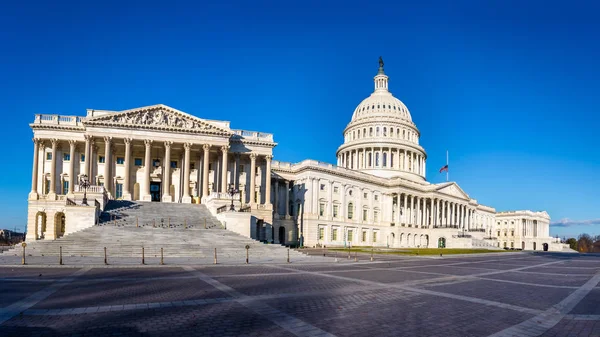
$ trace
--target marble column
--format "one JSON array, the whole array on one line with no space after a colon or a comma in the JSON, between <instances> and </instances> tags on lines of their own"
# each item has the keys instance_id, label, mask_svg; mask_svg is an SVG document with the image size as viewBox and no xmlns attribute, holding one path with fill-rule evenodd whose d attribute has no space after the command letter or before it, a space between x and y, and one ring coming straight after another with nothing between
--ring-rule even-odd
<instances>
[{"instance_id":1,"label":"marble column","mask_svg":"<svg viewBox=\"0 0 600 337\"><path fill-rule=\"evenodd\" d=\"M411 204L411 224L415 225L417 224L416 219L416 211L417 207L416 203L417 201L417 197L415 196L413 196Z\"/></svg>"},{"instance_id":2,"label":"marble column","mask_svg":"<svg viewBox=\"0 0 600 337\"><path fill-rule=\"evenodd\" d=\"M448 206L449 208L449 220L448 222L449 226L455 225L454 224L454 209L452 201L451 203L450 201Z\"/></svg>"},{"instance_id":3,"label":"marble column","mask_svg":"<svg viewBox=\"0 0 600 337\"><path fill-rule=\"evenodd\" d=\"M76 141L74 140L69 140L70 153L69 172L69 184L68 188L67 195L72 196L74 196L74 185L75 185L77 181L77 177L75 173L75 153Z\"/></svg>"},{"instance_id":4,"label":"marble column","mask_svg":"<svg viewBox=\"0 0 600 337\"><path fill-rule=\"evenodd\" d=\"M255 198L256 176L256 154L254 153L250 153L251 166L250 169L250 187L249 191L250 199L250 205L254 205L256 202Z\"/></svg>"},{"instance_id":5,"label":"marble column","mask_svg":"<svg viewBox=\"0 0 600 337\"><path fill-rule=\"evenodd\" d=\"M401 222L401 193L398 193L397 198L397 224L398 226ZM359 201L362 197L362 193L359 197ZM362 214L359 215L362 217ZM362 213L362 210L361 211Z\"/></svg>"},{"instance_id":6,"label":"marble column","mask_svg":"<svg viewBox=\"0 0 600 337\"><path fill-rule=\"evenodd\" d=\"M95 160L95 156L97 155L99 149L98 148L95 144L95 140L93 138L90 140L89 161L88 172L88 176L90 184L94 185L98 184L95 178L94 167L94 165L97 165L97 160Z\"/></svg>"},{"instance_id":7,"label":"marble column","mask_svg":"<svg viewBox=\"0 0 600 337\"><path fill-rule=\"evenodd\" d=\"M163 168L164 166L163 181L163 194L161 198L162 202L172 202L173 200L170 194L171 178L171 145L174 143L171 141L165 141L164 144L165 150L164 161Z\"/></svg>"},{"instance_id":8,"label":"marble column","mask_svg":"<svg viewBox=\"0 0 600 337\"><path fill-rule=\"evenodd\" d=\"M125 170L123 182L123 187L122 200L132 200L132 197L130 187L131 163L131 146L132 138L124 138L125 147L124 168Z\"/></svg>"},{"instance_id":9,"label":"marble column","mask_svg":"<svg viewBox=\"0 0 600 337\"><path fill-rule=\"evenodd\" d=\"M152 169L151 154L152 140L148 139L144 140L145 145L144 176L144 189L140 199L143 201L152 201L150 190L150 174Z\"/></svg>"},{"instance_id":10,"label":"marble column","mask_svg":"<svg viewBox=\"0 0 600 337\"><path fill-rule=\"evenodd\" d=\"M235 155L235 165L234 182L235 186L233 187L237 190L239 190L239 182L240 174L239 170L240 166L240 157L239 153L236 152Z\"/></svg>"},{"instance_id":11,"label":"marble column","mask_svg":"<svg viewBox=\"0 0 600 337\"><path fill-rule=\"evenodd\" d=\"M274 199L273 208L274 214L275 214L279 215L278 211L279 191L279 182L276 178L275 180L274 191ZM312 191L311 192L312 194Z\"/></svg>"},{"instance_id":12,"label":"marble column","mask_svg":"<svg viewBox=\"0 0 600 337\"><path fill-rule=\"evenodd\" d=\"M105 148L104 175L103 173L104 179L104 187L109 195L112 196L112 179L110 178L111 172L111 147L112 137L107 136L103 138L105 143Z\"/></svg>"},{"instance_id":13,"label":"marble column","mask_svg":"<svg viewBox=\"0 0 600 337\"><path fill-rule=\"evenodd\" d=\"M182 203L191 203L190 188L190 152L192 145L191 143L184 143L184 169L183 190Z\"/></svg>"},{"instance_id":14,"label":"marble column","mask_svg":"<svg viewBox=\"0 0 600 337\"><path fill-rule=\"evenodd\" d=\"M408 195L406 192L404 195L404 223L408 223L407 219L408 213Z\"/></svg>"},{"instance_id":15,"label":"marble column","mask_svg":"<svg viewBox=\"0 0 600 337\"><path fill-rule=\"evenodd\" d=\"M33 138L34 146L33 164L32 175L32 181L31 185L32 185L31 191L29 195L29 199L32 200L37 200L38 198L37 188L38 186L38 178L39 156L39 148L41 141L41 140L37 138Z\"/></svg>"},{"instance_id":16,"label":"marble column","mask_svg":"<svg viewBox=\"0 0 600 337\"><path fill-rule=\"evenodd\" d=\"M289 217L289 181L285 180L284 179L285 186L284 184L285 202L284 209L285 207L285 213L284 213L286 218Z\"/></svg>"},{"instance_id":17,"label":"marble column","mask_svg":"<svg viewBox=\"0 0 600 337\"><path fill-rule=\"evenodd\" d=\"M91 167L90 163L91 157L90 151L92 139L92 136L88 135L84 135L85 140L84 159L84 166L82 174L86 175L89 178L91 174L90 171L90 167Z\"/></svg>"},{"instance_id":18,"label":"marble column","mask_svg":"<svg viewBox=\"0 0 600 337\"><path fill-rule=\"evenodd\" d=\"M52 153L50 173L50 187L48 193L48 199L53 201L56 197L56 157L57 153L58 139L51 139Z\"/></svg>"},{"instance_id":19,"label":"marble column","mask_svg":"<svg viewBox=\"0 0 600 337\"><path fill-rule=\"evenodd\" d=\"M229 146L223 146L221 147L222 155L222 167L221 172L222 172L221 193L222 193L226 194L228 190L228 184L227 186L228 178L228 156Z\"/></svg>"},{"instance_id":20,"label":"marble column","mask_svg":"<svg viewBox=\"0 0 600 337\"><path fill-rule=\"evenodd\" d=\"M202 196L204 197L208 197L209 195L209 171L210 149L210 145L208 144L204 144L203 147L203 173L202 184L203 182L202 191Z\"/></svg>"},{"instance_id":21,"label":"marble column","mask_svg":"<svg viewBox=\"0 0 600 337\"><path fill-rule=\"evenodd\" d=\"M270 155L266 155L268 156L265 156L266 163L265 182L265 205L271 205L271 164L272 156Z\"/></svg>"}]
</instances>

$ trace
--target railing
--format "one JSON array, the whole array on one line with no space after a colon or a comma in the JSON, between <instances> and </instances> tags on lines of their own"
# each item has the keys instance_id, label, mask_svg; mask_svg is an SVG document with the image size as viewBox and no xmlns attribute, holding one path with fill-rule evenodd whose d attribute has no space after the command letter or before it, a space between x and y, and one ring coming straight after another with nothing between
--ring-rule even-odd
<instances>
[{"instance_id":1,"label":"railing","mask_svg":"<svg viewBox=\"0 0 600 337\"><path fill-rule=\"evenodd\" d=\"M228 205L224 205L222 206L217 208L216 213L219 214L227 211L228 207Z\"/></svg>"},{"instance_id":2,"label":"railing","mask_svg":"<svg viewBox=\"0 0 600 337\"><path fill-rule=\"evenodd\" d=\"M37 114L35 117L34 124L45 124L64 125L68 125L81 126L81 117L77 116L67 116L55 115L41 114Z\"/></svg>"},{"instance_id":3,"label":"railing","mask_svg":"<svg viewBox=\"0 0 600 337\"><path fill-rule=\"evenodd\" d=\"M456 235L452 235L453 238L471 238L472 236L468 234L460 234Z\"/></svg>"},{"instance_id":4,"label":"railing","mask_svg":"<svg viewBox=\"0 0 600 337\"><path fill-rule=\"evenodd\" d=\"M252 139L268 141L273 141L273 135L274 134L251 131L243 130L231 130L235 133L233 134L240 136L244 138L248 138Z\"/></svg>"},{"instance_id":5,"label":"railing","mask_svg":"<svg viewBox=\"0 0 600 337\"><path fill-rule=\"evenodd\" d=\"M251 207L249 206L245 206L241 208L240 208L239 212L251 212Z\"/></svg>"},{"instance_id":6,"label":"railing","mask_svg":"<svg viewBox=\"0 0 600 337\"><path fill-rule=\"evenodd\" d=\"M66 201L66 205L71 206L77 206L77 203L71 199L69 198L67 198Z\"/></svg>"},{"instance_id":7,"label":"railing","mask_svg":"<svg viewBox=\"0 0 600 337\"><path fill-rule=\"evenodd\" d=\"M98 185L90 185L87 189L87 193L96 193L101 194L105 193L105 189L104 186ZM75 185L74 188L74 192L78 192L83 193L84 191L79 185Z\"/></svg>"}]
</instances>

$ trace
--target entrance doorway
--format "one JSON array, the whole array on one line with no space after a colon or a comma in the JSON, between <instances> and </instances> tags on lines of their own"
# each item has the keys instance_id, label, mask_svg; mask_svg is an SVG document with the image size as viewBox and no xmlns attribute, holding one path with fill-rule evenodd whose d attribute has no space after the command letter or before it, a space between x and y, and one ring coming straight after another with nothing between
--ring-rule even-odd
<instances>
[{"instance_id":1,"label":"entrance doorway","mask_svg":"<svg viewBox=\"0 0 600 337\"><path fill-rule=\"evenodd\" d=\"M548 251L548 243L543 243L543 251Z\"/></svg>"},{"instance_id":2,"label":"entrance doorway","mask_svg":"<svg viewBox=\"0 0 600 337\"><path fill-rule=\"evenodd\" d=\"M161 183L159 182L151 182L150 185L150 187L151 201L155 202L156 201L160 201L161 199Z\"/></svg>"},{"instance_id":3,"label":"entrance doorway","mask_svg":"<svg viewBox=\"0 0 600 337\"><path fill-rule=\"evenodd\" d=\"M285 227L281 226L280 225L278 234L279 242L281 245L285 245Z\"/></svg>"},{"instance_id":4,"label":"entrance doorway","mask_svg":"<svg viewBox=\"0 0 600 337\"><path fill-rule=\"evenodd\" d=\"M445 248L446 246L446 239L442 237L438 239L438 248Z\"/></svg>"}]
</instances>

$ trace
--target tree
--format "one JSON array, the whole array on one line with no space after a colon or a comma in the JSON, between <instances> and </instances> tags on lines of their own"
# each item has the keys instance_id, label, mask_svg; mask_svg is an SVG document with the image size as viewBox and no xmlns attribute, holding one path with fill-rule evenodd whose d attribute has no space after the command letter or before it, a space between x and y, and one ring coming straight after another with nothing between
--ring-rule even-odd
<instances>
[{"instance_id":1,"label":"tree","mask_svg":"<svg viewBox=\"0 0 600 337\"><path fill-rule=\"evenodd\" d=\"M565 243L569 244L570 248L577 251L577 239L573 238L568 238Z\"/></svg>"},{"instance_id":2,"label":"tree","mask_svg":"<svg viewBox=\"0 0 600 337\"><path fill-rule=\"evenodd\" d=\"M578 251L582 253L592 252L593 250L593 241L592 237L588 234L584 233L579 235L577 242Z\"/></svg>"}]
</instances>

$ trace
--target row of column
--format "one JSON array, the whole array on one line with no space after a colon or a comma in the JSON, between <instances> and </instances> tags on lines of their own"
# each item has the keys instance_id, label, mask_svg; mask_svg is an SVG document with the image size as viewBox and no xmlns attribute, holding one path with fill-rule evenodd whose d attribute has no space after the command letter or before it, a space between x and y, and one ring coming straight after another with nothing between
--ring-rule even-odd
<instances>
[{"instance_id":1,"label":"row of column","mask_svg":"<svg viewBox=\"0 0 600 337\"><path fill-rule=\"evenodd\" d=\"M466 205L462 204L435 198L424 198L401 193L403 196L403 204L398 199L396 204L397 210L396 212L398 221L401 219L400 215L403 215L408 224L416 225L422 227L428 227L432 226L437 227L456 226L460 228L468 229L483 228L483 226L489 226L489 224L475 224L475 215L476 211ZM410 207L408 206L410 201Z\"/></svg>"},{"instance_id":2,"label":"row of column","mask_svg":"<svg viewBox=\"0 0 600 337\"><path fill-rule=\"evenodd\" d=\"M366 148L346 151L339 154L338 159L338 165L350 169L363 169L390 168L407 171L421 175L425 175L426 160L424 156L418 153L402 149L386 148Z\"/></svg>"},{"instance_id":3,"label":"row of column","mask_svg":"<svg viewBox=\"0 0 600 337\"><path fill-rule=\"evenodd\" d=\"M164 173L162 177L163 187L163 201L172 201L170 194L171 165L170 165L172 141L164 141ZM144 167L144 190L141 194L141 200L147 200L150 196L150 176L152 168L152 159L151 154L153 139L143 140L145 146ZM131 199L130 182L132 153L131 149L133 138L124 138L125 150L124 163L125 171L123 185L123 199ZM189 143L183 143L184 151L183 188L182 202L191 202L190 189L190 152L195 144ZM105 162L103 175L107 192L112 194L111 173L112 155L115 151L112 137L108 136L103 138L105 147ZM93 152L96 148L93 136L85 135L84 164L81 174L91 176ZM44 141L38 138L34 138L34 151L31 194L37 195L38 184L39 158L40 146L44 145ZM203 177L202 196L209 196L209 159L211 144L203 144ZM50 139L52 152L50 175L50 188L47 194L56 194L55 188L56 184L56 154L60 139ZM227 184L228 156L229 146L225 145L220 148L222 155L221 193L227 193L228 188ZM250 153L251 168L250 183L250 204L255 204L254 192L256 185L256 153ZM265 156L266 164L266 175L265 198L267 204L270 200L270 180L272 155ZM70 147L70 174L75 177L74 170L76 141L68 140ZM68 194L72 194L76 181L72 178L69 187Z\"/></svg>"},{"instance_id":4,"label":"row of column","mask_svg":"<svg viewBox=\"0 0 600 337\"><path fill-rule=\"evenodd\" d=\"M539 222L535 220L525 219L524 218L522 222L523 232L523 237L535 237L539 236L540 231L539 230Z\"/></svg>"}]
</instances>

